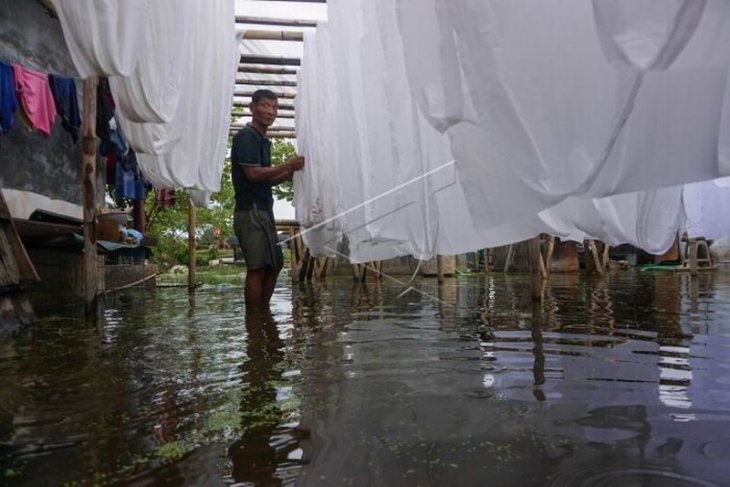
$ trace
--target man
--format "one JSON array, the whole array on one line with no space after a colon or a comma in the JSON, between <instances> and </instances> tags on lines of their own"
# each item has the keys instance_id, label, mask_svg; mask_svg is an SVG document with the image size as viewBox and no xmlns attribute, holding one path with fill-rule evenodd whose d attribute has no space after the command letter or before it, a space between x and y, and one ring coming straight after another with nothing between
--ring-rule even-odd
<instances>
[{"instance_id":1,"label":"man","mask_svg":"<svg viewBox=\"0 0 730 487\"><path fill-rule=\"evenodd\" d=\"M239 241L247 267L245 287L245 298L247 310L260 311L267 309L274 290L277 277L283 265L283 254L278 242L273 211L272 187L291 178L294 172L304 168L304 157L297 156L283 164L275 167L271 165L271 141L266 138L266 132L276 119L278 102L275 94L269 90L257 90L253 95L252 100L249 106L253 120L234 136L232 147L232 177L235 193L236 204L234 218L234 229Z\"/></svg>"}]
</instances>

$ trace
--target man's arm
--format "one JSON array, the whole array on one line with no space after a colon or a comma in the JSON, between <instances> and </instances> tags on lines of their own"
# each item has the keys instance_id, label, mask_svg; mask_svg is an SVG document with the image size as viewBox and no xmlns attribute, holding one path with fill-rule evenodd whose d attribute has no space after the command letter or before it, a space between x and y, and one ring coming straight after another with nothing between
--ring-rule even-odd
<instances>
[{"instance_id":1,"label":"man's arm","mask_svg":"<svg viewBox=\"0 0 730 487\"><path fill-rule=\"evenodd\" d=\"M244 165L243 169L246 177L250 182L269 181L274 185L280 183L290 178L296 170L301 170L304 166L304 157L300 156L296 156L282 165L266 167L258 166L250 166Z\"/></svg>"}]
</instances>

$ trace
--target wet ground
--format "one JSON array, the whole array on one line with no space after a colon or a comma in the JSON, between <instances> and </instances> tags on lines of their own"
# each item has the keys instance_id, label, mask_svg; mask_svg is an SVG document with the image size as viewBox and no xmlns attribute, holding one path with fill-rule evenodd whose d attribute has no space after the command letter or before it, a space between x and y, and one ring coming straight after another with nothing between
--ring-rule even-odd
<instances>
[{"instance_id":1,"label":"wet ground","mask_svg":"<svg viewBox=\"0 0 730 487\"><path fill-rule=\"evenodd\" d=\"M485 485L616 486L730 485L730 271L705 272L694 278L682 273L621 271L602 279L573 275L553 275L543 305L532 306L526 276L496 274L452 279L439 287L434 280L420 280L403 296L404 286L391 281L354 285L349 279L332 279L320 286L295 286L282 279L270 316L245 317L241 287L221 286L198 289L193 297L180 288L130 292L105 300L93 317L61 312L26 326L0 330L0 485L126 485L481 486Z\"/></svg>"}]
</instances>

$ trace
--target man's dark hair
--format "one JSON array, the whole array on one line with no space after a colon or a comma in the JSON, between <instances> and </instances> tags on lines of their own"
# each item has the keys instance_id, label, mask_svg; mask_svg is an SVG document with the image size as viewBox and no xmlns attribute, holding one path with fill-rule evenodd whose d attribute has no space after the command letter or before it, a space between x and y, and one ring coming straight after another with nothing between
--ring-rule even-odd
<instances>
[{"instance_id":1,"label":"man's dark hair","mask_svg":"<svg viewBox=\"0 0 730 487\"><path fill-rule=\"evenodd\" d=\"M257 103L264 98L276 101L278 101L278 98L276 94L270 90L266 89L259 89L254 92L252 96L252 103L256 104Z\"/></svg>"}]
</instances>

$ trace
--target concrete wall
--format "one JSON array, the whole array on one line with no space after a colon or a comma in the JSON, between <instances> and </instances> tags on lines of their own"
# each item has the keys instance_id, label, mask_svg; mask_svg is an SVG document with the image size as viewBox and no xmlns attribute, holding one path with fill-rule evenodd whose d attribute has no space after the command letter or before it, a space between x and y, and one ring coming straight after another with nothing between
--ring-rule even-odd
<instances>
[{"instance_id":1,"label":"concrete wall","mask_svg":"<svg viewBox=\"0 0 730 487\"><path fill-rule=\"evenodd\" d=\"M41 195L52 201L57 200L81 206L80 166L81 142L74 144L70 136L61 126L60 117L56 122L50 137L46 138L36 132L29 132L20 120L20 113L16 111L12 129L8 134L0 134L0 187L28 192L28 196ZM59 21L51 16L38 0L0 0L0 60L8 64L18 63L28 68L68 77L76 77L77 75L64 41ZM103 168L99 163L96 168L101 176ZM77 79L77 88L81 90L81 81ZM102 185L98 197L103 198ZM14 204L9 202L12 212ZM58 208L44 208L52 211Z\"/></svg>"}]
</instances>

